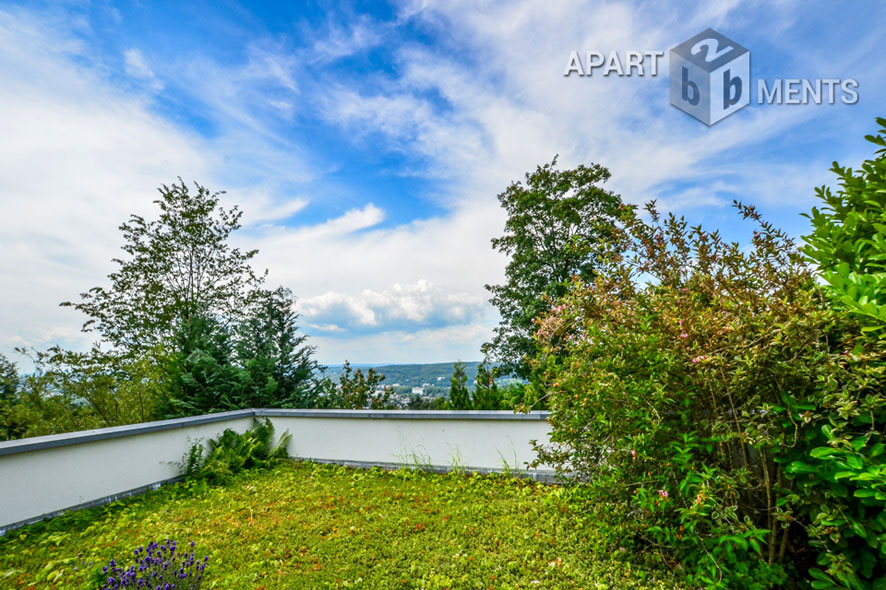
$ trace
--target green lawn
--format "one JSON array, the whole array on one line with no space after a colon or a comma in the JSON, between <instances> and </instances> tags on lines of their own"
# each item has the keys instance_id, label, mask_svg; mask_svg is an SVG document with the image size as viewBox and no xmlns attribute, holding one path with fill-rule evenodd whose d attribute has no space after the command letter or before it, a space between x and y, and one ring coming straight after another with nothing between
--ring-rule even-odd
<instances>
[{"instance_id":1,"label":"green lawn","mask_svg":"<svg viewBox=\"0 0 886 590\"><path fill-rule=\"evenodd\" d=\"M210 555L205 588L265 590L308 588L365 588L369 589L520 588L674 588L676 583L660 571L647 574L631 564L629 552L603 546L590 517L581 518L566 509L574 493L568 488L548 486L510 478L431 474L404 470L389 472L287 462L272 470L239 474L230 484L200 491L174 486L103 508L74 513L9 533L0 540L0 588L97 588L85 580L111 558L126 562L135 547L168 538L196 544L197 555ZM81 554L94 565L83 567L76 555Z\"/></svg>"}]
</instances>

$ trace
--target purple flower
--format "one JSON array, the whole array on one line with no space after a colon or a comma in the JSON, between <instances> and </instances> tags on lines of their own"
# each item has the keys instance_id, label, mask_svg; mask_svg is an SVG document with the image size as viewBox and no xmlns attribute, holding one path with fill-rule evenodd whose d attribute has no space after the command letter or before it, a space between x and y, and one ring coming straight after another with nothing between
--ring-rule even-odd
<instances>
[{"instance_id":1,"label":"purple flower","mask_svg":"<svg viewBox=\"0 0 886 590\"><path fill-rule=\"evenodd\" d=\"M152 588L156 590L177 590L175 579L189 582L179 582L178 590L198 590L203 578L202 573L208 560L208 555L201 561L195 562L194 542L189 543L191 551L187 553L177 554L177 541L167 539L162 545L152 542L133 551L135 562L126 569L118 565L115 560L110 560L109 565L103 567L102 573L108 577L99 590L119 590L123 588Z\"/></svg>"}]
</instances>

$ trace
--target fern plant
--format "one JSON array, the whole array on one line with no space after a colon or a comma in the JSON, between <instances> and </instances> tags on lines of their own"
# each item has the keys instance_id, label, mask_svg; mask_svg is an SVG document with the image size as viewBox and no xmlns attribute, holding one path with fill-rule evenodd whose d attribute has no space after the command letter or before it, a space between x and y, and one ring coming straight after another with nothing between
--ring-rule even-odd
<instances>
[{"instance_id":1,"label":"fern plant","mask_svg":"<svg viewBox=\"0 0 886 590\"><path fill-rule=\"evenodd\" d=\"M253 428L241 434L227 428L218 438L210 440L206 446L199 442L192 445L183 461L183 475L190 480L207 480L212 483L224 481L242 470L269 466L275 462L288 458L288 445L292 436L287 432L280 436L279 440L274 444L274 427L266 417L262 422L257 420Z\"/></svg>"}]
</instances>

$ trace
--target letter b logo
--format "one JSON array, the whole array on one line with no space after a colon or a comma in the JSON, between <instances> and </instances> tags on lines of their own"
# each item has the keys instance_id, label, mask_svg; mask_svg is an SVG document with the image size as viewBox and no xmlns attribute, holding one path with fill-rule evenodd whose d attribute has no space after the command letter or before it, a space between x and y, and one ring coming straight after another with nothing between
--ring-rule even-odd
<instances>
[{"instance_id":1,"label":"letter b logo","mask_svg":"<svg viewBox=\"0 0 886 590\"><path fill-rule=\"evenodd\" d=\"M750 51L710 28L670 50L670 98L671 104L708 125L712 125L750 103Z\"/></svg>"},{"instance_id":2,"label":"letter b logo","mask_svg":"<svg viewBox=\"0 0 886 590\"><path fill-rule=\"evenodd\" d=\"M723 74L723 111L727 110L730 107L738 103L742 96L742 80L739 76L731 77L729 68Z\"/></svg>"},{"instance_id":3,"label":"letter b logo","mask_svg":"<svg viewBox=\"0 0 886 590\"><path fill-rule=\"evenodd\" d=\"M696 106L699 104L700 96L698 87L696 83L689 81L689 70L684 66L681 68L682 72L682 101L692 106Z\"/></svg>"}]
</instances>

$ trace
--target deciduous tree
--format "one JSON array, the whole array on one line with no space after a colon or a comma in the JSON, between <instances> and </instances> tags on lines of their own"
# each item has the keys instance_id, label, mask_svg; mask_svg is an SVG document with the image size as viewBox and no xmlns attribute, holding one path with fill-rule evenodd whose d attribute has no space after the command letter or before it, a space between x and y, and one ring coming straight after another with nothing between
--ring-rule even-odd
<instances>
[{"instance_id":1,"label":"deciduous tree","mask_svg":"<svg viewBox=\"0 0 886 590\"><path fill-rule=\"evenodd\" d=\"M257 250L243 251L230 245L229 236L240 227L241 212L235 207L227 209L219 205L219 195L197 184L193 191L179 178L179 183L160 187L160 198L154 202L160 207L160 216L153 221L134 214L119 228L123 232L125 257L113 259L118 268L109 275L110 286L95 287L82 294L79 303L63 302L62 306L72 306L89 317L83 327L85 331L95 330L114 347L135 355L173 343L179 330L196 317L212 318L228 324L242 317L250 293L261 285L264 277L255 274L249 264Z\"/></svg>"},{"instance_id":2,"label":"deciduous tree","mask_svg":"<svg viewBox=\"0 0 886 590\"><path fill-rule=\"evenodd\" d=\"M579 166L571 170L558 170L555 157L552 162L538 167L535 172L526 173L525 182L512 184L497 197L507 214L504 235L491 241L495 249L509 256L505 284L485 286L492 294L491 303L499 310L501 321L491 342L484 344L484 353L491 359L501 361L504 374L513 373L526 379L529 375L528 359L534 357L536 348L533 339L534 321L566 293L572 276L590 281L598 269L601 244L609 239L621 201L620 197L600 187L610 176L608 169L595 164Z\"/></svg>"}]
</instances>

